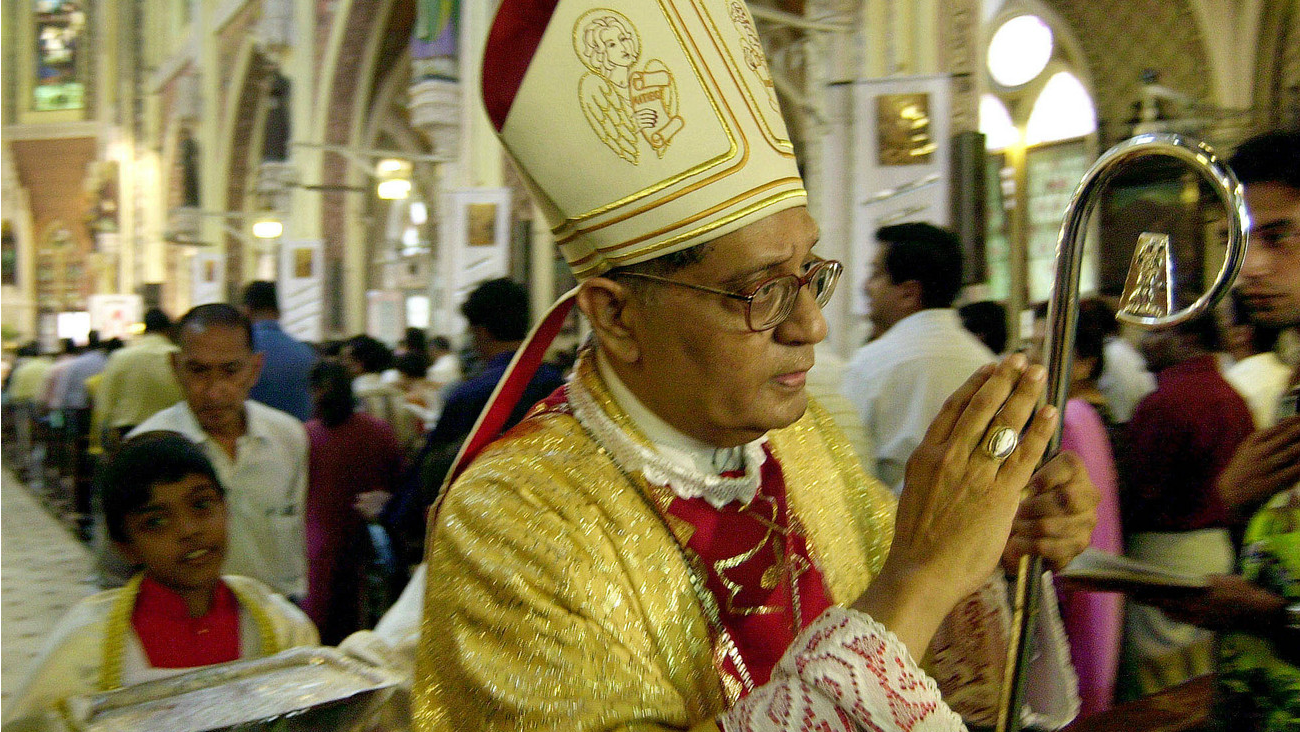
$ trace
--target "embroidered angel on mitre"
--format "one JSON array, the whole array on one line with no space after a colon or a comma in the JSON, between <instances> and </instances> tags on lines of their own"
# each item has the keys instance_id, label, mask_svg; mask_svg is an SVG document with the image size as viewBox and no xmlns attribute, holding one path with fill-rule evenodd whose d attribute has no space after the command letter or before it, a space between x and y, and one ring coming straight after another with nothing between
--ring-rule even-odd
<instances>
[{"instance_id":1,"label":"embroidered angel on mitre","mask_svg":"<svg viewBox=\"0 0 1300 732\"><path fill-rule=\"evenodd\" d=\"M728 7L730 17L740 34L745 64L757 77L766 90L770 105L779 112L780 108L776 94L774 81L768 68L760 38L743 0L732 0Z\"/></svg>"},{"instance_id":2,"label":"embroidered angel on mitre","mask_svg":"<svg viewBox=\"0 0 1300 732\"><path fill-rule=\"evenodd\" d=\"M606 9L595 9L581 16L575 25L574 39L575 51L589 71L579 82L579 98L587 120L600 139L621 157L634 164L639 162L639 139L645 139L660 158L664 155L672 138L685 124L679 115L676 83L670 70L659 59L652 59L637 67L641 52L640 40L630 21L620 13Z\"/></svg>"}]
</instances>

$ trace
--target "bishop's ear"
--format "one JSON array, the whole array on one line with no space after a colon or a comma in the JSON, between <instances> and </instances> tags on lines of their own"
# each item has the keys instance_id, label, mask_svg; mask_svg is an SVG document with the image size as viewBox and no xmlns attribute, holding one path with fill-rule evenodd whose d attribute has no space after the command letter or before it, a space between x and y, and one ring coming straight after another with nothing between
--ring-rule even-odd
<instances>
[{"instance_id":1,"label":"bishop's ear","mask_svg":"<svg viewBox=\"0 0 1300 732\"><path fill-rule=\"evenodd\" d=\"M577 304L589 321L603 349L610 358L629 363L637 362L641 356L641 348L637 335L643 305L628 285L611 278L597 277L583 281L577 296Z\"/></svg>"}]
</instances>

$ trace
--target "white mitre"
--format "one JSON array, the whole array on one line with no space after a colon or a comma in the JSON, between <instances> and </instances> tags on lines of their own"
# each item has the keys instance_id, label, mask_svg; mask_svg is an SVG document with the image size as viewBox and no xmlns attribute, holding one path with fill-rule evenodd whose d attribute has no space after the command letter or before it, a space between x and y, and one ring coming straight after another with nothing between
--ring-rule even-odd
<instances>
[{"instance_id":1,"label":"white mitre","mask_svg":"<svg viewBox=\"0 0 1300 732\"><path fill-rule=\"evenodd\" d=\"M743 0L660 0L612 4L578 0L505 0L499 9L487 42L482 76L485 106L492 122L548 220L561 251L579 280L697 245L787 208L806 205L805 191L754 24Z\"/></svg>"}]
</instances>

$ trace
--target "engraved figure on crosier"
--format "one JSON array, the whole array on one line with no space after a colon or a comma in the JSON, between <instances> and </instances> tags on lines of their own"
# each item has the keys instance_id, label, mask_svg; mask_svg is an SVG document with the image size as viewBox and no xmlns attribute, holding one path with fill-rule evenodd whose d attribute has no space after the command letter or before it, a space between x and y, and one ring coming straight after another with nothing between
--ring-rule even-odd
<instances>
[{"instance_id":1,"label":"engraved figure on crosier","mask_svg":"<svg viewBox=\"0 0 1300 732\"><path fill-rule=\"evenodd\" d=\"M661 60L652 59L638 65L641 55L641 42L635 28L625 15L609 9L597 8L584 13L574 25L574 50L588 70L579 81L579 97L585 117L599 138L623 159L635 164L639 162L640 142L643 138L659 157L663 157L673 136L684 126L684 120L678 113L677 87L673 74Z\"/></svg>"}]
</instances>

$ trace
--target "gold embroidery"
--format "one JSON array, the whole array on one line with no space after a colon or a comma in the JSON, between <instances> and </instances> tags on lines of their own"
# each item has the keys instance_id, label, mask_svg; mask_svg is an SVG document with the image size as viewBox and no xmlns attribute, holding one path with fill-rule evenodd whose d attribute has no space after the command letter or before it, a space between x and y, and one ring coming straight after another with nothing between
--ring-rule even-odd
<instances>
[{"instance_id":1,"label":"gold embroidery","mask_svg":"<svg viewBox=\"0 0 1300 732\"><path fill-rule=\"evenodd\" d=\"M691 561L664 522L653 487L619 469L572 415L543 414L490 446L447 494L430 534L426 608L435 608L424 615L413 693L414 727L432 730L505 730L556 725L579 732L604 729L652 716L682 730L715 718L746 689L745 671L719 621L718 600L703 586L704 568ZM831 599L846 604L855 600L886 555L892 522L892 493L863 474L854 454L829 417L813 405L805 418L770 435L770 444L784 474L790 518L798 517L813 565L821 571ZM583 389L633 440L643 439L604 391L586 351L575 368ZM616 709L607 699L632 699Z\"/></svg>"},{"instance_id":2,"label":"gold embroidery","mask_svg":"<svg viewBox=\"0 0 1300 732\"><path fill-rule=\"evenodd\" d=\"M698 82L728 143L728 149L721 154L637 192L583 213L568 217L551 231L557 240L567 236L570 230L584 222L660 192L673 185L734 159L740 152L740 143L746 141L737 139L735 132L736 125L734 112L726 104L726 97L718 98L717 85L707 67L701 69L697 47L693 56L679 27L681 20L679 15L676 24L669 18L669 24L687 58L694 76ZM719 179L742 169L748 157L748 145L742 158L712 179ZM660 0L660 6L666 17L671 7ZM733 123L729 125L723 114L724 105ZM706 72L713 83L712 87L704 80ZM666 199L671 201L680 193Z\"/></svg>"},{"instance_id":3,"label":"gold embroidery","mask_svg":"<svg viewBox=\"0 0 1300 732\"><path fill-rule=\"evenodd\" d=\"M799 188L785 191L761 200L719 219L707 222L699 227L666 239L651 247L646 248L634 253L634 255L644 257L647 253L656 252L675 245L680 242L726 225L759 210L791 198L806 198L807 194L806 190L801 185ZM608 260L616 265L624 258L611 256ZM789 179L793 181L798 179Z\"/></svg>"},{"instance_id":4,"label":"gold embroidery","mask_svg":"<svg viewBox=\"0 0 1300 732\"><path fill-rule=\"evenodd\" d=\"M781 605L763 604L755 606L744 606L737 604L736 600L743 588L739 582L731 581L726 572L735 569L757 556L764 547L771 544L775 560L772 566L764 572L764 582L768 577L767 572L774 570L779 573L784 569L786 552L781 551L780 541L773 538L774 530L778 528L776 522L778 509L775 501L765 496L756 497L768 504L772 512L771 520L762 520L763 517L754 514L767 529L763 537L754 547L735 556L713 562L714 572L723 586L728 590L728 596L723 600L729 614L745 616L778 612L783 609ZM764 587L770 589L777 584L773 582L771 587Z\"/></svg>"},{"instance_id":5,"label":"gold embroidery","mask_svg":"<svg viewBox=\"0 0 1300 732\"><path fill-rule=\"evenodd\" d=\"M665 518L675 536L678 536L685 545L689 543L696 529L692 524L676 516L665 513Z\"/></svg>"},{"instance_id":6,"label":"gold embroidery","mask_svg":"<svg viewBox=\"0 0 1300 732\"><path fill-rule=\"evenodd\" d=\"M728 11L732 22L740 33L742 50L746 66L756 75L767 92L769 103L773 110L780 112L773 79L767 65L760 38L747 9L741 0L730 0Z\"/></svg>"},{"instance_id":7,"label":"gold embroidery","mask_svg":"<svg viewBox=\"0 0 1300 732\"><path fill-rule=\"evenodd\" d=\"M759 108L750 85L740 77L739 65L731 48L726 45L725 39L711 13L697 1L694 4L697 15L713 31L706 35L725 61L733 80L741 90L746 103L763 135L775 152L786 157L794 157L793 146L789 138L780 136L769 121L767 117Z\"/></svg>"},{"instance_id":8,"label":"gold embroidery","mask_svg":"<svg viewBox=\"0 0 1300 732\"><path fill-rule=\"evenodd\" d=\"M658 236L708 217L740 202L772 189L792 185L798 186L802 190L802 181L796 177L789 177L767 182L716 204L710 208L694 212L689 216L672 222L629 240L616 242L603 247L598 247L598 251L605 256L614 257L613 252L631 247ZM575 231L565 237L556 240L558 245L563 246L577 237L623 221L651 210L663 204L666 200L635 210L629 211L590 227ZM713 183L717 180L710 178L690 185L674 194L672 198L688 194Z\"/></svg>"},{"instance_id":9,"label":"gold embroidery","mask_svg":"<svg viewBox=\"0 0 1300 732\"><path fill-rule=\"evenodd\" d=\"M610 9L596 8L581 15L574 26L574 49L581 61L589 70L579 81L579 98L587 121L599 138L622 158L634 164L639 163L639 135L662 159L671 140L684 126L684 119L679 115L676 82L671 71L658 59L650 59L636 68L642 52L640 38L630 20L622 14Z\"/></svg>"}]
</instances>

